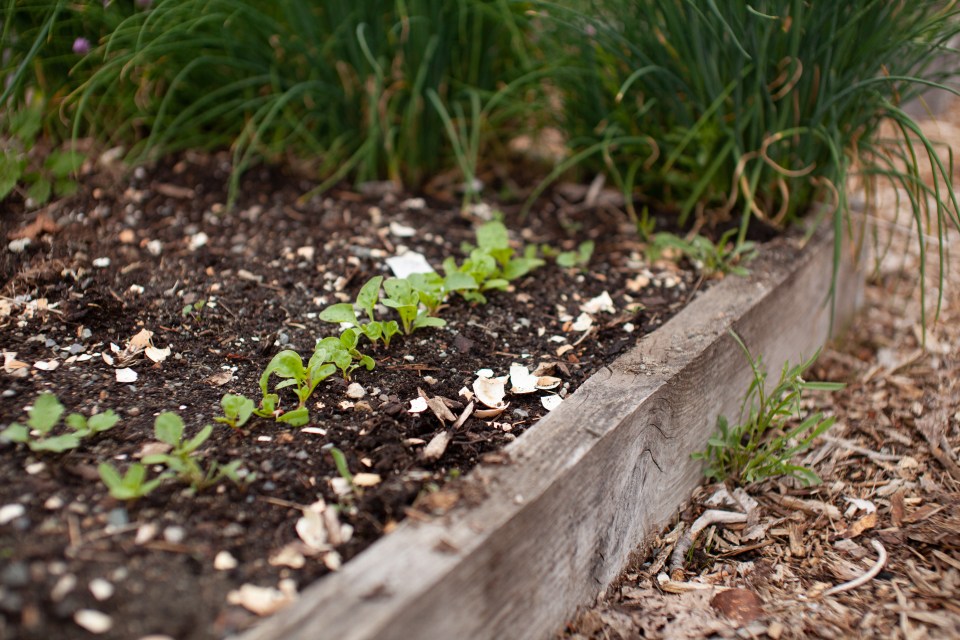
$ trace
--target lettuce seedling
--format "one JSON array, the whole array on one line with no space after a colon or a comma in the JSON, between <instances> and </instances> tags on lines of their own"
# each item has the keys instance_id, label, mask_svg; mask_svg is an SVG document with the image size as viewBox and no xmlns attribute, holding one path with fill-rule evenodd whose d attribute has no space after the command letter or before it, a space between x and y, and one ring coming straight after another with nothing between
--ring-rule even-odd
<instances>
[{"instance_id":1,"label":"lettuce seedling","mask_svg":"<svg viewBox=\"0 0 960 640\"><path fill-rule=\"evenodd\" d=\"M111 410L92 416L88 419L78 413L69 414L65 421L71 432L54 436L50 434L59 421L64 412L64 408L55 395L50 393L40 394L28 411L27 425L14 423L0 433L0 437L9 441L25 444L34 452L52 452L59 453L79 447L81 440L112 428L119 421L119 417Z\"/></svg>"},{"instance_id":2,"label":"lettuce seedling","mask_svg":"<svg viewBox=\"0 0 960 640\"><path fill-rule=\"evenodd\" d=\"M244 425L252 415L254 408L254 404L252 400L242 395L226 394L221 398L221 406L225 415L214 418L215 421L225 424L234 429L238 429Z\"/></svg>"},{"instance_id":3,"label":"lettuce seedling","mask_svg":"<svg viewBox=\"0 0 960 640\"><path fill-rule=\"evenodd\" d=\"M556 259L556 264L561 267L570 268L577 267L583 270L588 264L594 251L595 245L593 240L588 240L581 243L578 247L576 251L567 251L557 254Z\"/></svg>"},{"instance_id":4,"label":"lettuce seedling","mask_svg":"<svg viewBox=\"0 0 960 640\"><path fill-rule=\"evenodd\" d=\"M211 436L213 425L206 425L192 438L185 440L183 436L184 424L181 418L174 412L164 412L155 419L155 435L158 440L170 446L171 450L167 453L144 456L143 460L144 464L162 464L182 481L190 486L193 491L199 491L216 484L225 477L236 482L241 482L239 472L241 461L236 460L224 465L212 460L205 472L200 464L197 450Z\"/></svg>"},{"instance_id":5,"label":"lettuce seedling","mask_svg":"<svg viewBox=\"0 0 960 640\"><path fill-rule=\"evenodd\" d=\"M284 350L275 355L262 374L259 383L263 398L259 408L255 410L256 414L265 417L274 417L279 421L288 423L294 426L302 426L309 421L309 413L305 405L307 400L319 383L334 373L337 367L315 352L305 367L299 354L291 350ZM295 386L294 390L299 400L298 406L292 411L279 413L279 395L268 390L269 379L272 374L284 380L276 385L275 391L286 387Z\"/></svg>"},{"instance_id":6,"label":"lettuce seedling","mask_svg":"<svg viewBox=\"0 0 960 640\"><path fill-rule=\"evenodd\" d=\"M164 473L154 479L147 481L147 468L142 464L133 462L123 476L109 463L101 463L98 467L98 472L102 481L107 487L111 496L117 500L130 501L138 499L147 495L159 486L162 482L170 477L170 473Z\"/></svg>"},{"instance_id":7,"label":"lettuce seedling","mask_svg":"<svg viewBox=\"0 0 960 640\"><path fill-rule=\"evenodd\" d=\"M357 348L359 337L358 333L353 329L346 329L337 337L326 337L317 342L311 362L315 360L330 363L340 370L345 379L349 380L353 371L362 366L371 371L375 365L374 360L369 356L360 353Z\"/></svg>"},{"instance_id":8,"label":"lettuce seedling","mask_svg":"<svg viewBox=\"0 0 960 640\"><path fill-rule=\"evenodd\" d=\"M514 257L515 251L510 245L506 227L500 221L490 221L477 229L477 248L464 242L463 250L470 255L459 268L452 257L445 259L443 267L447 275L457 272L468 274L475 282L477 291L468 289L459 290L461 294L467 301L485 303L486 299L480 291L506 289L510 281L523 276L545 263L536 255L537 251L535 245L526 248L522 257Z\"/></svg>"},{"instance_id":9,"label":"lettuce seedling","mask_svg":"<svg viewBox=\"0 0 960 640\"><path fill-rule=\"evenodd\" d=\"M367 316L368 322L362 323L358 320L353 303L341 303L332 305L323 310L319 316L321 320L339 324L346 324L351 328L355 329L365 336L373 343L382 340L385 347L389 348L391 338L400 331L399 326L396 321L380 321L376 319L375 308L379 298L383 276L375 276L365 283L358 294L356 304Z\"/></svg>"},{"instance_id":10,"label":"lettuce seedling","mask_svg":"<svg viewBox=\"0 0 960 640\"><path fill-rule=\"evenodd\" d=\"M384 305L395 309L401 319L401 323L405 334L409 335L416 329L424 327L441 327L446 325L446 321L440 318L430 316L428 310L420 310L420 295L413 287L409 279L392 278L387 280L383 284L387 297L381 301Z\"/></svg>"}]
</instances>

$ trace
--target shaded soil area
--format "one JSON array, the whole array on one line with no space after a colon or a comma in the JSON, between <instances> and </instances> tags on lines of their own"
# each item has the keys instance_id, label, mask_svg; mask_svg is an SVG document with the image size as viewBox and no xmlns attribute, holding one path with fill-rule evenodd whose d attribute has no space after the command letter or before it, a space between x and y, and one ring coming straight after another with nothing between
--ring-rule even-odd
<instances>
[{"instance_id":1,"label":"shaded soil area","mask_svg":"<svg viewBox=\"0 0 960 640\"><path fill-rule=\"evenodd\" d=\"M309 355L316 340L337 330L317 317L328 304L353 300L360 286L374 275L388 275L384 260L407 249L420 252L436 267L449 255L462 261L461 242L473 242L484 208L463 215L455 205L407 197L388 189L372 194L345 190L299 202L313 185L268 169L247 173L235 211L225 215L228 164L222 156L191 155L123 177L104 169L86 175L78 196L31 213L15 203L2 219L0 346L5 354L0 397L0 429L26 418L25 412L40 392L53 392L69 411L87 415L112 409L121 417L118 425L64 454L34 453L24 446L0 440L0 638L83 638L92 630L107 638L136 638L154 634L176 638L223 637L249 627L267 610L361 551L405 517L440 515L463 499L459 478L546 413L541 398L570 393L587 377L657 327L709 283L668 261L648 264L630 224L615 211L555 197L548 210L519 221L506 211L515 244L574 249L587 238L597 243L589 269L559 267L552 261L476 306L454 298L441 313L448 325L395 338L389 349L360 346L377 361L374 371L357 370L350 382L335 376L321 384L308 403L312 419L304 429L255 418L239 431L218 424L201 450L203 463L239 460L250 475L239 485L227 481L196 494L172 480L132 503L113 500L100 480L96 465L109 461L121 470L155 448L154 417L163 411L177 411L191 436L221 413L220 398L227 391L259 399L258 378L271 357L283 348ZM410 413L412 399L439 398L456 417L469 411L469 391L480 368L505 376L514 362L561 379L561 387L524 395L508 394L505 412L483 419L471 415L453 430L430 411ZM350 473L363 475L365 485L345 488L329 447L343 451ZM583 305L607 292L614 307L591 312L591 326L580 323ZM171 352L157 363L129 344L151 331L150 347ZM450 442L435 460L423 456L428 444L449 428ZM319 513L323 522L321 543L309 536Z\"/></svg>"}]
</instances>

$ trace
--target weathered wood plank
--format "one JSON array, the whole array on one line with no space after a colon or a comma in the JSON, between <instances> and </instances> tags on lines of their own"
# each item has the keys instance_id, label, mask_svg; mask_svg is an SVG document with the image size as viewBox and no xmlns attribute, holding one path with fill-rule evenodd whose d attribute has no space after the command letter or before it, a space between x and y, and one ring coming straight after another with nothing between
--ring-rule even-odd
<instances>
[{"instance_id":1,"label":"weathered wood plank","mask_svg":"<svg viewBox=\"0 0 960 640\"><path fill-rule=\"evenodd\" d=\"M819 233L794 260L768 253L753 265L752 279L727 278L609 367L590 378L578 391L508 448L510 464L477 467L467 480L482 486L487 498L473 508L460 508L432 522L407 522L335 573L305 590L299 602L243 636L244 640L467 638L548 638L578 606L589 602L619 574L633 549L657 533L701 481L701 466L689 458L714 430L718 414L735 416L751 375L744 356L726 331L733 326L755 354L762 353L773 376L788 358L792 363L812 354L828 337L831 311L824 303L831 276L832 239ZM853 314L860 292L858 275L850 268L841 273L836 318L842 323Z\"/></svg>"}]
</instances>

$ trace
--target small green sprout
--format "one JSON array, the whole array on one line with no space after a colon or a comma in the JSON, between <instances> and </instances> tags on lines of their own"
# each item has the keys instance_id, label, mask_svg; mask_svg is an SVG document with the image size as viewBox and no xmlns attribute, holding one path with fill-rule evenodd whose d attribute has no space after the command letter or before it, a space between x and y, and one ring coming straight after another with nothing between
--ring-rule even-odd
<instances>
[{"instance_id":1,"label":"small green sprout","mask_svg":"<svg viewBox=\"0 0 960 640\"><path fill-rule=\"evenodd\" d=\"M808 449L814 440L834 424L835 417L824 417L822 412L813 413L805 418L801 417L800 400L803 392L809 390L835 391L845 387L841 383L805 381L801 376L816 360L819 353L795 366L785 363L776 386L768 393L766 389L767 372L758 356L755 360L741 338L731 330L730 334L744 352L752 369L753 378L742 403L740 422L731 427L725 416L718 417L718 433L709 439L706 450L692 455L694 459L705 460L708 465L705 473L709 478L743 484L783 475L794 475L807 485L818 484L821 480L811 469L790 462L795 455ZM796 426L788 426L793 419L797 422Z\"/></svg>"},{"instance_id":2,"label":"small green sprout","mask_svg":"<svg viewBox=\"0 0 960 640\"><path fill-rule=\"evenodd\" d=\"M186 304L182 307L181 314L184 319L189 316L193 316L195 319L199 319L200 313L205 306L207 301L204 299L200 299L195 302Z\"/></svg>"},{"instance_id":3,"label":"small green sprout","mask_svg":"<svg viewBox=\"0 0 960 640\"><path fill-rule=\"evenodd\" d=\"M477 247L464 243L463 250L470 255L459 268L452 257L448 257L443 264L444 271L448 276L457 271L471 276L476 286L476 290L458 289L461 295L470 302L486 303L486 298L480 291L506 289L510 282L525 275L534 269L543 265L544 261L536 256L537 247L532 245L525 249L522 257L515 257L515 250L510 246L507 228L500 221L490 221L477 229Z\"/></svg>"},{"instance_id":4,"label":"small green sprout","mask_svg":"<svg viewBox=\"0 0 960 640\"><path fill-rule=\"evenodd\" d=\"M559 253L556 257L556 265L566 268L572 268L574 267L582 269L586 268L593 254L595 247L595 243L591 239L580 243L576 251L567 251Z\"/></svg>"},{"instance_id":5,"label":"small green sprout","mask_svg":"<svg viewBox=\"0 0 960 640\"><path fill-rule=\"evenodd\" d=\"M78 413L69 414L64 421L71 432L51 436L52 431L59 421L64 412L64 408L55 395L50 393L44 393L38 396L29 410L27 424L13 423L0 434L0 438L13 442L25 444L34 452L49 452L60 453L79 447L81 440L110 429L117 424L119 418L111 409L87 418Z\"/></svg>"},{"instance_id":6,"label":"small green sprout","mask_svg":"<svg viewBox=\"0 0 960 640\"><path fill-rule=\"evenodd\" d=\"M737 233L737 229L731 229L720 237L716 244L704 236L696 235L691 240L684 239L670 233L657 233L647 249L647 256L651 261L659 259L665 249L671 248L686 256L698 270L708 277L720 274L730 274L744 277L749 275L749 270L743 265L757 256L754 242L746 241L739 244L733 241L733 236Z\"/></svg>"},{"instance_id":7,"label":"small green sprout","mask_svg":"<svg viewBox=\"0 0 960 640\"><path fill-rule=\"evenodd\" d=\"M250 418L254 410L254 404L252 400L242 395L226 394L221 398L221 405L224 415L213 419L216 421L225 424L234 429L238 429L244 425Z\"/></svg>"},{"instance_id":8,"label":"small green sprout","mask_svg":"<svg viewBox=\"0 0 960 640\"><path fill-rule=\"evenodd\" d=\"M162 464L183 482L190 485L191 489L197 492L214 485L226 478L238 483L242 480L239 473L241 461L236 460L224 465L212 460L205 471L200 464L198 450L209 438L213 430L213 425L205 425L194 437L184 440L184 424L181 418L174 412L164 412L156 418L154 427L156 439L172 447L169 453L147 455L143 459L144 464Z\"/></svg>"},{"instance_id":9,"label":"small green sprout","mask_svg":"<svg viewBox=\"0 0 960 640\"><path fill-rule=\"evenodd\" d=\"M111 496L117 500L132 501L144 497L150 493L170 476L167 472L147 482L147 468L141 463L132 463L123 476L109 463L101 463L98 467L98 472L103 482L107 487Z\"/></svg>"},{"instance_id":10,"label":"small green sprout","mask_svg":"<svg viewBox=\"0 0 960 640\"><path fill-rule=\"evenodd\" d=\"M337 367L324 358L323 355L315 352L305 367L301 356L292 350L284 350L275 355L262 374L259 383L263 397L259 408L254 411L257 415L264 417L274 417L279 421L288 423L294 426L303 426L309 422L309 413L305 403L319 383L337 371ZM283 380L275 386L275 390L293 386L299 402L294 410L279 414L279 394L269 392L268 384L271 375L275 375Z\"/></svg>"}]
</instances>

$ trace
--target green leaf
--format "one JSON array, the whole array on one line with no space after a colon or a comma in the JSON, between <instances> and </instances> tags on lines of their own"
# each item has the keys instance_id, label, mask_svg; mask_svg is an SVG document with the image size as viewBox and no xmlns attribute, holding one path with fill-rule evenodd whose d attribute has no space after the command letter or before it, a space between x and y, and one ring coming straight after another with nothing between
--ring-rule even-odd
<instances>
[{"instance_id":1,"label":"green leaf","mask_svg":"<svg viewBox=\"0 0 960 640\"><path fill-rule=\"evenodd\" d=\"M77 434L71 433L48 438L29 441L28 445L31 450L36 452L45 451L58 453L76 448L80 445L80 439Z\"/></svg>"},{"instance_id":2,"label":"green leaf","mask_svg":"<svg viewBox=\"0 0 960 640\"><path fill-rule=\"evenodd\" d=\"M123 481L118 471L113 466L108 463L100 463L97 468L100 476L105 485L110 489L112 496L114 488L119 488L123 486Z\"/></svg>"},{"instance_id":3,"label":"green leaf","mask_svg":"<svg viewBox=\"0 0 960 640\"><path fill-rule=\"evenodd\" d=\"M309 412L308 408L304 406L285 413L278 417L277 421L297 427L303 426L309 423Z\"/></svg>"},{"instance_id":4,"label":"green leaf","mask_svg":"<svg viewBox=\"0 0 960 640\"><path fill-rule=\"evenodd\" d=\"M446 326L446 322L444 319L420 313L416 318L414 322L414 328L432 327L436 328Z\"/></svg>"},{"instance_id":5,"label":"green leaf","mask_svg":"<svg viewBox=\"0 0 960 640\"><path fill-rule=\"evenodd\" d=\"M29 440L29 429L25 426L18 423L11 423L4 431L0 432L0 438L4 439L11 442L24 443Z\"/></svg>"},{"instance_id":6,"label":"green leaf","mask_svg":"<svg viewBox=\"0 0 960 640\"><path fill-rule=\"evenodd\" d=\"M491 221L480 226L477 230L477 243L480 248L488 251L509 248L509 241L508 232L503 223L496 221Z\"/></svg>"},{"instance_id":7,"label":"green leaf","mask_svg":"<svg viewBox=\"0 0 960 640\"><path fill-rule=\"evenodd\" d=\"M242 427L249 419L254 409L254 404L252 400L242 395L226 394L221 399L221 406L229 421L228 424L235 428ZM224 420L217 418L217 420L223 422Z\"/></svg>"},{"instance_id":8,"label":"green leaf","mask_svg":"<svg viewBox=\"0 0 960 640\"><path fill-rule=\"evenodd\" d=\"M64 407L54 395L50 393L42 393L34 402L33 406L28 412L28 426L38 431L43 434L47 433L56 425L64 411Z\"/></svg>"},{"instance_id":9,"label":"green leaf","mask_svg":"<svg viewBox=\"0 0 960 640\"><path fill-rule=\"evenodd\" d=\"M452 292L466 290L471 290L479 288L473 277L468 274L459 271L453 270L447 273L444 280L444 285L447 290Z\"/></svg>"},{"instance_id":10,"label":"green leaf","mask_svg":"<svg viewBox=\"0 0 960 640\"><path fill-rule=\"evenodd\" d=\"M371 342L375 342L380 339L383 334L383 328L381 323L375 321L364 324L360 328L363 333Z\"/></svg>"},{"instance_id":11,"label":"green leaf","mask_svg":"<svg viewBox=\"0 0 960 640\"><path fill-rule=\"evenodd\" d=\"M556 255L556 265L567 268L573 267L577 265L577 254L572 251L566 251Z\"/></svg>"},{"instance_id":12,"label":"green leaf","mask_svg":"<svg viewBox=\"0 0 960 640\"><path fill-rule=\"evenodd\" d=\"M0 201L6 198L9 194L16 186L22 175L25 163L11 153L7 152L0 152Z\"/></svg>"},{"instance_id":13,"label":"green leaf","mask_svg":"<svg viewBox=\"0 0 960 640\"><path fill-rule=\"evenodd\" d=\"M182 438L184 428L184 424L182 420L176 413L170 412L163 412L155 420L154 428L157 439L174 447L178 446Z\"/></svg>"},{"instance_id":14,"label":"green leaf","mask_svg":"<svg viewBox=\"0 0 960 640\"><path fill-rule=\"evenodd\" d=\"M339 339L342 347L348 350L353 349L357 346L359 338L356 331L352 329L347 329L340 333Z\"/></svg>"},{"instance_id":15,"label":"green leaf","mask_svg":"<svg viewBox=\"0 0 960 640\"><path fill-rule=\"evenodd\" d=\"M59 197L68 197L76 194L79 190L79 184L75 181L69 178L63 178L55 181L54 186L54 193Z\"/></svg>"},{"instance_id":16,"label":"green leaf","mask_svg":"<svg viewBox=\"0 0 960 640\"><path fill-rule=\"evenodd\" d=\"M115 414L112 410L106 410L108 411L91 416L87 422L87 423L92 433L99 433L108 430L115 426L119 420L119 416Z\"/></svg>"},{"instance_id":17,"label":"green leaf","mask_svg":"<svg viewBox=\"0 0 960 640\"><path fill-rule=\"evenodd\" d=\"M359 307L367 313L369 320L374 321L374 315L373 311L379 297L381 285L384 279L383 276L375 276L366 282L359 292L356 300Z\"/></svg>"},{"instance_id":18,"label":"green leaf","mask_svg":"<svg viewBox=\"0 0 960 640\"><path fill-rule=\"evenodd\" d=\"M42 122L43 110L37 105L22 108L15 112L9 119L10 125L10 132L20 140L24 147L32 147L36 136L42 126Z\"/></svg>"},{"instance_id":19,"label":"green leaf","mask_svg":"<svg viewBox=\"0 0 960 640\"><path fill-rule=\"evenodd\" d=\"M210 436L213 430L213 425L207 424L192 438L184 443L180 450L183 452L188 454L193 452L203 444Z\"/></svg>"},{"instance_id":20,"label":"green leaf","mask_svg":"<svg viewBox=\"0 0 960 640\"><path fill-rule=\"evenodd\" d=\"M44 165L56 178L62 178L79 170L83 162L84 158L83 154L72 150L54 151L50 153L44 163Z\"/></svg>"},{"instance_id":21,"label":"green leaf","mask_svg":"<svg viewBox=\"0 0 960 640\"><path fill-rule=\"evenodd\" d=\"M325 322L338 323L349 323L354 325L358 324L356 315L352 304L348 303L339 303L326 308L319 314L319 318Z\"/></svg>"},{"instance_id":22,"label":"green leaf","mask_svg":"<svg viewBox=\"0 0 960 640\"><path fill-rule=\"evenodd\" d=\"M33 200L36 205L39 206L45 204L50 198L52 191L52 186L49 180L39 176L28 189L27 193L27 197Z\"/></svg>"},{"instance_id":23,"label":"green leaf","mask_svg":"<svg viewBox=\"0 0 960 640\"><path fill-rule=\"evenodd\" d=\"M84 416L78 413L70 413L65 420L65 424L74 431L77 432L80 437L87 437L91 432L87 420Z\"/></svg>"}]
</instances>

